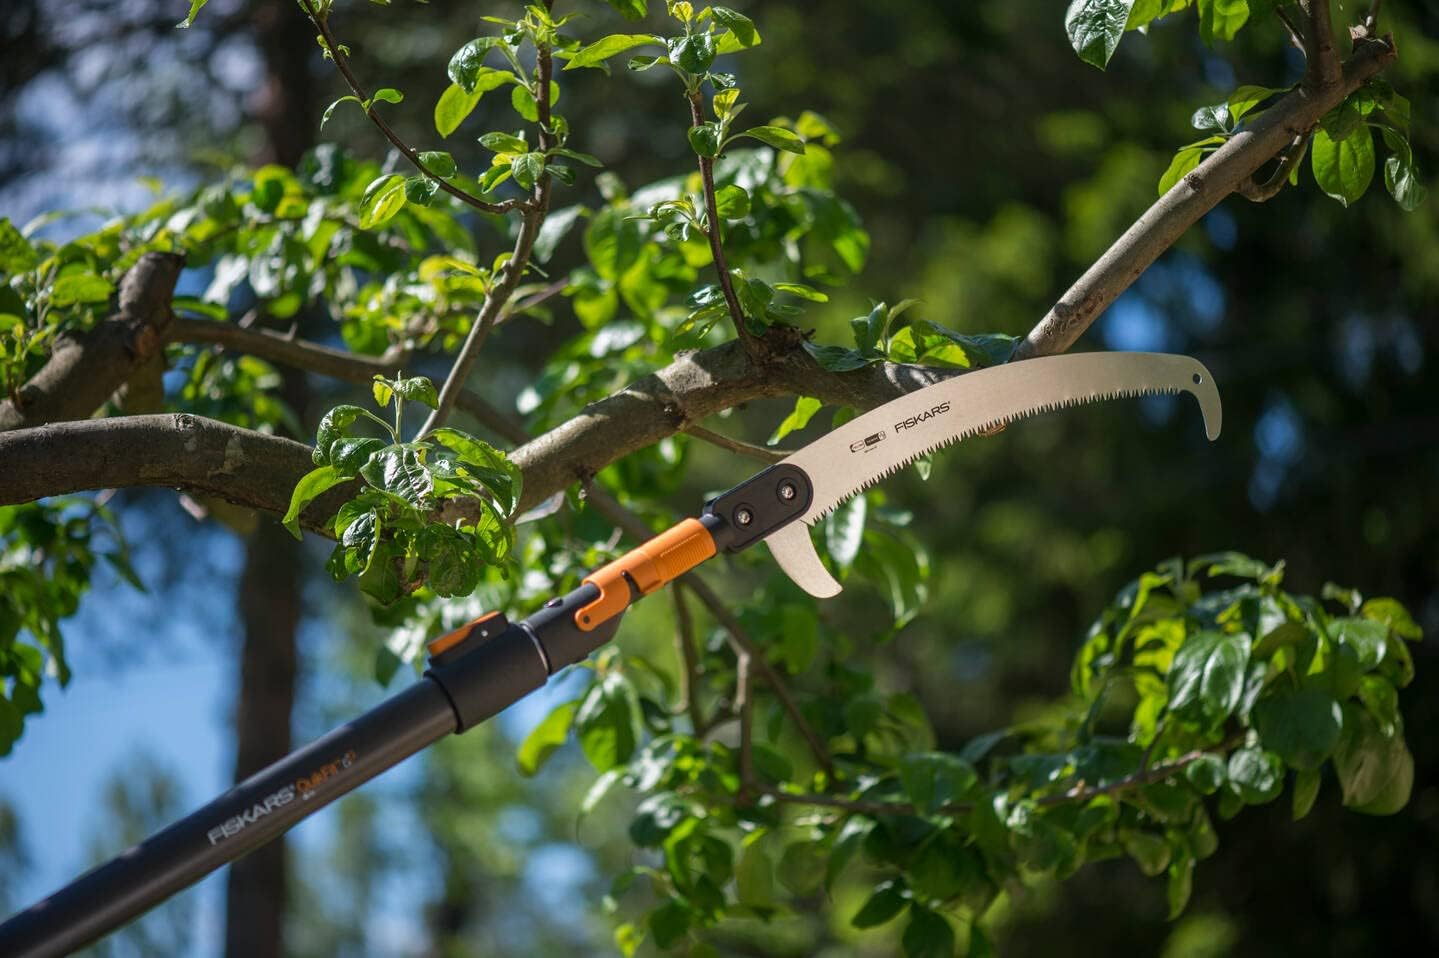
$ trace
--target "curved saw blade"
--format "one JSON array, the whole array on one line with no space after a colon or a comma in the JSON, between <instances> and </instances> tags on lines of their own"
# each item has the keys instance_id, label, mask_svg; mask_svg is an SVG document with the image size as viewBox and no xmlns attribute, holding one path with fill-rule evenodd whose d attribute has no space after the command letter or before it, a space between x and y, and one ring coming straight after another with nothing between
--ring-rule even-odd
<instances>
[{"instance_id":1,"label":"curved saw blade","mask_svg":"<svg viewBox=\"0 0 1439 958\"><path fill-rule=\"evenodd\" d=\"M843 502L925 454L977 434L988 432L1015 420L1072 405L1122 397L1188 392L1197 398L1209 440L1217 439L1221 426L1221 401L1212 377L1202 363L1185 356L1154 353L1088 353L1039 358L978 370L907 394L854 419L783 460L804 470L813 484L812 504L799 521L788 524L764 539L781 568L804 590L819 598L835 596L842 588L823 566L807 530Z\"/></svg>"}]
</instances>

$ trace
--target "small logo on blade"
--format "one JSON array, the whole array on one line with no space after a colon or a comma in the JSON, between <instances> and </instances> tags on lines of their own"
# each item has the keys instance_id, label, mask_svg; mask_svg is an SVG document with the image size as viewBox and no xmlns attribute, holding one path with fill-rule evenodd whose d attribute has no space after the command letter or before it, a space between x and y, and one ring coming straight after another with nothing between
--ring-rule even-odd
<instances>
[{"instance_id":1,"label":"small logo on blade","mask_svg":"<svg viewBox=\"0 0 1439 958\"><path fill-rule=\"evenodd\" d=\"M948 412L951 407L950 402L946 401L916 415L903 420L895 424L896 432L913 427L935 416Z\"/></svg>"},{"instance_id":2,"label":"small logo on blade","mask_svg":"<svg viewBox=\"0 0 1439 958\"><path fill-rule=\"evenodd\" d=\"M875 447L886 438L886 433L882 430L861 440L851 443L849 448L852 453L867 452Z\"/></svg>"}]
</instances>

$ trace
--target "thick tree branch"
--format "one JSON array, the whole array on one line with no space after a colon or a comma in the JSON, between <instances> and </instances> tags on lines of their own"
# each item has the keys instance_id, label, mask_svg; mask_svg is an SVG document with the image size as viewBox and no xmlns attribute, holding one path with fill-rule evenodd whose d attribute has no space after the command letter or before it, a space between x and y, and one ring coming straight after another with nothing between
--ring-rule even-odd
<instances>
[{"instance_id":1,"label":"thick tree branch","mask_svg":"<svg viewBox=\"0 0 1439 958\"><path fill-rule=\"evenodd\" d=\"M48 362L19 390L19 401L0 401L0 432L89 417L141 367L160 353L171 318L171 298L184 260L178 255L148 252L121 279L116 313L89 330L62 336L57 341Z\"/></svg>"},{"instance_id":2,"label":"thick tree branch","mask_svg":"<svg viewBox=\"0 0 1439 958\"><path fill-rule=\"evenodd\" d=\"M311 0L299 0L301 7L323 40L325 48L355 97L369 105L364 107L366 114L385 137L410 163L438 185L440 189L476 209L489 213L501 214L524 206L522 201L508 200L497 203L488 202L448 182L432 170L421 160L417 151L402 140L380 115L350 67L348 59L328 27L328 19L321 16Z\"/></svg>"},{"instance_id":3,"label":"thick tree branch","mask_svg":"<svg viewBox=\"0 0 1439 958\"><path fill-rule=\"evenodd\" d=\"M296 480L313 467L310 448L300 443L197 416L174 414L118 417L59 423L0 434L0 462L6 463L0 482L0 501L16 503L69 492L128 486L170 486L214 495L243 506L274 512L286 509ZM328 521L353 491L340 486L313 504L302 517L302 526L327 535Z\"/></svg>"},{"instance_id":4,"label":"thick tree branch","mask_svg":"<svg viewBox=\"0 0 1439 958\"><path fill-rule=\"evenodd\" d=\"M1299 87L1268 109L1162 196L1076 282L1019 345L1014 360L1064 352L1133 281L1199 219L1289 145L1297 137L1306 134L1320 119L1366 80L1390 64L1397 55L1391 39L1362 43L1344 66L1340 82L1323 88Z\"/></svg>"}]
</instances>

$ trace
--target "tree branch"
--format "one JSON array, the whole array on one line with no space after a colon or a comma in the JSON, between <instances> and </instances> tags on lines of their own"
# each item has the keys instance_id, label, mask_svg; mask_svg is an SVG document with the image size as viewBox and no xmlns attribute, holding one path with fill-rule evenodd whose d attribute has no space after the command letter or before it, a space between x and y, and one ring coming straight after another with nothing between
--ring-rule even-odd
<instances>
[{"instance_id":1,"label":"tree branch","mask_svg":"<svg viewBox=\"0 0 1439 958\"><path fill-rule=\"evenodd\" d=\"M1195 222L1289 145L1296 137L1304 134L1364 81L1389 65L1398 54L1388 39L1362 44L1344 66L1340 83L1314 89L1302 86L1279 100L1179 182L1143 214L1064 295L1016 348L1014 360L1064 352L1127 287Z\"/></svg>"},{"instance_id":2,"label":"tree branch","mask_svg":"<svg viewBox=\"0 0 1439 958\"><path fill-rule=\"evenodd\" d=\"M146 253L121 278L117 312L88 331L64 334L57 340L47 363L19 390L18 399L0 402L0 432L89 417L141 367L161 352L172 316L170 303L184 258L168 253Z\"/></svg>"},{"instance_id":3,"label":"tree branch","mask_svg":"<svg viewBox=\"0 0 1439 958\"><path fill-rule=\"evenodd\" d=\"M700 669L694 633L694 623L681 589L673 589L672 594L677 622L675 641L681 667L682 701L679 708L689 713L695 736L702 737L709 727L704 718L698 696L699 676Z\"/></svg>"},{"instance_id":4,"label":"tree branch","mask_svg":"<svg viewBox=\"0 0 1439 958\"><path fill-rule=\"evenodd\" d=\"M770 465L780 461L792 454L792 450L774 449L745 442L708 429L697 424L690 424L684 427L683 432L711 445Z\"/></svg>"},{"instance_id":5,"label":"tree branch","mask_svg":"<svg viewBox=\"0 0 1439 958\"><path fill-rule=\"evenodd\" d=\"M370 383L375 375L392 376L411 360L409 350L393 346L381 356L368 356L298 339L263 328L242 326L232 323L177 317L170 326L170 339L175 342L216 345L283 365L361 385Z\"/></svg>"},{"instance_id":6,"label":"tree branch","mask_svg":"<svg viewBox=\"0 0 1439 958\"><path fill-rule=\"evenodd\" d=\"M1269 178L1261 182L1252 176L1240 183L1236 190L1243 197L1253 202L1259 203L1268 201L1280 192L1288 180L1292 171L1297 167L1307 153L1310 135L1306 134L1295 138L1287 150L1280 155L1278 165Z\"/></svg>"},{"instance_id":7,"label":"tree branch","mask_svg":"<svg viewBox=\"0 0 1439 958\"><path fill-rule=\"evenodd\" d=\"M403 141L376 111L374 105L354 74L345 55L329 30L327 17L321 17L311 0L299 0L302 9L323 40L325 48L355 97L368 105L364 107L366 114L385 137L411 164L436 183L440 189L474 208L488 213L501 214L525 206L522 201L508 200L497 203L488 202L446 181L422 162L417 151Z\"/></svg>"},{"instance_id":8,"label":"tree branch","mask_svg":"<svg viewBox=\"0 0 1439 958\"><path fill-rule=\"evenodd\" d=\"M525 206L512 254L502 267L498 278L486 293L486 297L455 362L440 391L438 403L419 432L423 436L443 425L454 407L487 337L496 324L527 269L533 247L548 212L553 179L547 171L538 176L530 202ZM538 144L541 152L547 152L554 145L548 127L551 121L550 108L551 52L548 44L538 44L537 49L537 89L535 93L539 126Z\"/></svg>"},{"instance_id":9,"label":"tree branch","mask_svg":"<svg viewBox=\"0 0 1439 958\"><path fill-rule=\"evenodd\" d=\"M1240 740L1230 740L1213 749L1197 749L1167 762L1143 769L1103 786L1087 786L1082 781L1061 793L1044 796L1035 801L1039 807L1050 807L1088 801L1096 797L1120 794L1142 786L1165 780L1209 754L1224 754L1237 745ZM761 787L761 793L783 803L836 808L844 811L872 816L916 815L921 813L913 803L873 801L826 794L801 794L786 792L770 787ZM961 802L945 804L936 809L936 813L946 815L963 815L975 810L974 803Z\"/></svg>"},{"instance_id":10,"label":"tree branch","mask_svg":"<svg viewBox=\"0 0 1439 958\"><path fill-rule=\"evenodd\" d=\"M757 340L747 327L741 306L737 298L722 246L722 222L718 214L712 158L697 154L707 215L706 232L714 264L718 273L718 280L739 340L750 354L756 353ZM700 127L704 122L701 92L696 89L689 92L687 96L691 111L692 127Z\"/></svg>"},{"instance_id":11,"label":"tree branch","mask_svg":"<svg viewBox=\"0 0 1439 958\"><path fill-rule=\"evenodd\" d=\"M1316 92L1331 90L1342 82L1342 69L1335 51L1329 0L1309 0L1307 7L1308 25L1305 33L1307 66L1303 85Z\"/></svg>"}]
</instances>

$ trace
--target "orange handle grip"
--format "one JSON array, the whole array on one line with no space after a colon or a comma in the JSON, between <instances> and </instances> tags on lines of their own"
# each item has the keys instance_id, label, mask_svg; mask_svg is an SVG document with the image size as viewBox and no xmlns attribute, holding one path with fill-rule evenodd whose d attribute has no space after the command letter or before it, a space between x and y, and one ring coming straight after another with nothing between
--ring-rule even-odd
<instances>
[{"instance_id":1,"label":"orange handle grip","mask_svg":"<svg viewBox=\"0 0 1439 958\"><path fill-rule=\"evenodd\" d=\"M575 611L575 623L583 631L589 631L626 609L633 599L633 593L647 595L715 555L716 547L711 532L698 520L690 517L587 576L583 581L596 586L600 592L599 598Z\"/></svg>"}]
</instances>

